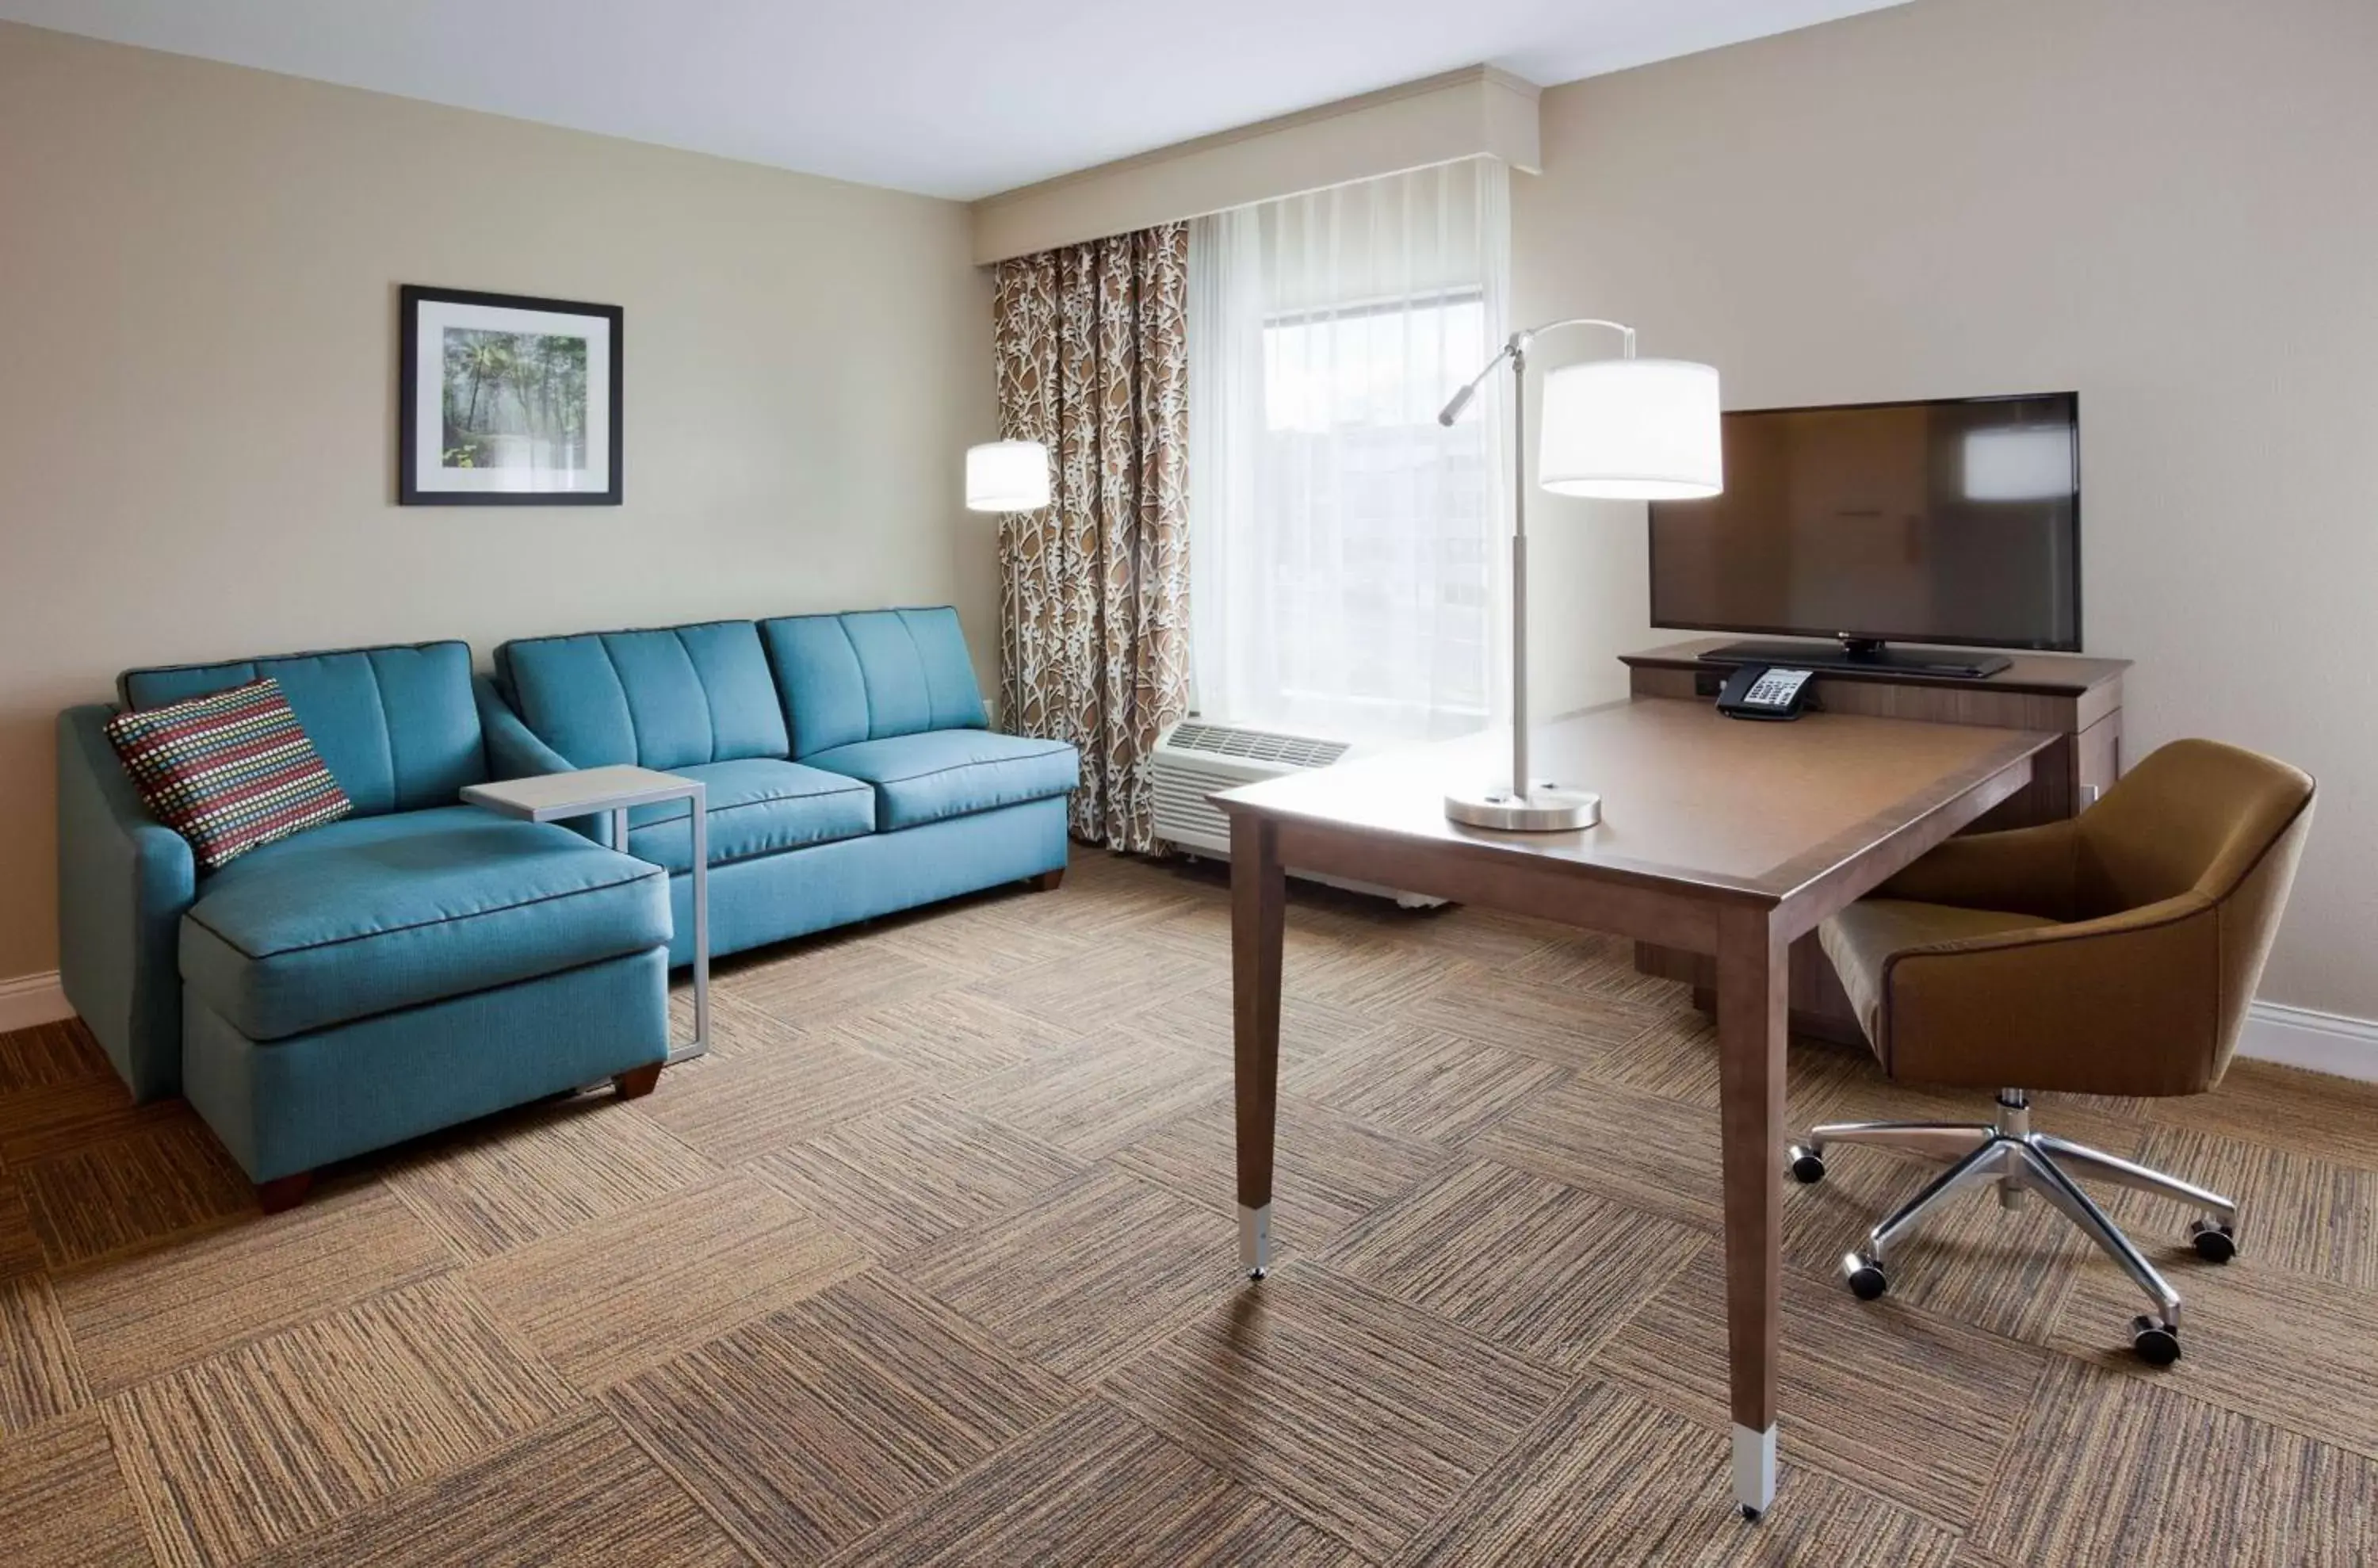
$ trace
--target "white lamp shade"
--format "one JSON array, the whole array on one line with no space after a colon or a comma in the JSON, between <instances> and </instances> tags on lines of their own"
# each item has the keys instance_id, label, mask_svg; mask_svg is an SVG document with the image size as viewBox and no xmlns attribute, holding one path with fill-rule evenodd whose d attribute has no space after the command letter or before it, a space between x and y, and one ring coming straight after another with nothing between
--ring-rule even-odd
<instances>
[{"instance_id":1,"label":"white lamp shade","mask_svg":"<svg viewBox=\"0 0 2378 1568\"><path fill-rule=\"evenodd\" d=\"M1675 360L1639 358L1591 361L1553 369L1544 377L1539 449L1539 484L1548 491L1567 496L1626 500L1682 500L1715 495L1723 489L1719 375L1711 366Z\"/></svg>"},{"instance_id":2,"label":"white lamp shade","mask_svg":"<svg viewBox=\"0 0 2378 1568\"><path fill-rule=\"evenodd\" d=\"M1051 481L1048 448L1039 441L1006 440L973 446L967 450L966 464L966 507L975 511L1007 513L1036 511L1051 504Z\"/></svg>"}]
</instances>

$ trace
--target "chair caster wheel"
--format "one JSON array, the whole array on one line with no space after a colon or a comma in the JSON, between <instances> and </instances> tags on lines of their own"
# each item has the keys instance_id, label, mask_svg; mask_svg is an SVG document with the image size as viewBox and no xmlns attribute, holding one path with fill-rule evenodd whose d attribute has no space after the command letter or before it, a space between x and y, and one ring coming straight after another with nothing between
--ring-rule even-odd
<instances>
[{"instance_id":1,"label":"chair caster wheel","mask_svg":"<svg viewBox=\"0 0 2378 1568\"><path fill-rule=\"evenodd\" d=\"M1862 1253L1852 1252L1844 1255L1842 1263L1843 1273L1851 1291L1861 1300L1873 1301L1884 1296L1888 1289L1888 1280L1880 1260Z\"/></svg>"},{"instance_id":2,"label":"chair caster wheel","mask_svg":"<svg viewBox=\"0 0 2378 1568\"><path fill-rule=\"evenodd\" d=\"M1747 1503L1739 1505L1741 1515L1746 1522L1756 1523L1762 1517L1762 1511Z\"/></svg>"},{"instance_id":3,"label":"chair caster wheel","mask_svg":"<svg viewBox=\"0 0 2378 1568\"><path fill-rule=\"evenodd\" d=\"M1826 1164L1820 1153L1815 1150L1803 1145L1792 1145L1787 1152L1790 1174L1803 1185L1812 1185L1821 1181L1826 1174Z\"/></svg>"},{"instance_id":4,"label":"chair caster wheel","mask_svg":"<svg viewBox=\"0 0 2378 1568\"><path fill-rule=\"evenodd\" d=\"M2158 1320L2143 1314L2132 1320L2132 1348L2141 1359L2153 1366L2168 1366L2181 1358L2181 1350L2178 1330Z\"/></svg>"},{"instance_id":5,"label":"chair caster wheel","mask_svg":"<svg viewBox=\"0 0 2378 1568\"><path fill-rule=\"evenodd\" d=\"M2217 1264L2226 1264L2235 1257L2237 1250L2233 1227L2229 1224L2200 1217L2190 1227L2191 1239L2197 1253L2204 1260Z\"/></svg>"},{"instance_id":6,"label":"chair caster wheel","mask_svg":"<svg viewBox=\"0 0 2378 1568\"><path fill-rule=\"evenodd\" d=\"M1250 1283L1260 1283L1267 1277L1268 1269L1262 1267L1256 1267L1247 1270L1247 1277Z\"/></svg>"}]
</instances>

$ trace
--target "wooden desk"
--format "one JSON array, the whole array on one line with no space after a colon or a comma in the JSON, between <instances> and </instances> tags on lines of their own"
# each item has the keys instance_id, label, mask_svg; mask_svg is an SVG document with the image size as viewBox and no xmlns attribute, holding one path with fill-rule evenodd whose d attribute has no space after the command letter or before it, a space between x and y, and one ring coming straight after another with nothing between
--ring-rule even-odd
<instances>
[{"instance_id":1,"label":"wooden desk","mask_svg":"<svg viewBox=\"0 0 2378 1568\"><path fill-rule=\"evenodd\" d=\"M1932 724L1828 713L1784 724L1730 721L1699 702L1636 698L1539 726L1534 739L1541 776L1603 792L1604 822L1593 830L1534 835L1467 828L1444 818L1443 794L1490 776L1508 745L1489 736L1265 781L1215 797L1231 822L1236 1125L1242 1261L1258 1281L1269 1265L1285 897L1284 864L1632 936L1715 959L1728 1325L1736 1495L1752 1517L1771 1504L1775 1480L1775 1379L1780 1278L1787 948L1796 938L2032 781L2034 757L2058 739L2047 732Z\"/></svg>"},{"instance_id":2,"label":"wooden desk","mask_svg":"<svg viewBox=\"0 0 2378 1568\"><path fill-rule=\"evenodd\" d=\"M1886 669L1849 669L1821 667L1808 689L1810 706L1828 712L2051 733L2054 742L2033 758L2033 782L1972 826L1979 832L2023 826L2075 816L2116 780L2120 771L2123 679L2129 661L2056 655L2014 654L2009 669L1985 680L1955 679ZM1794 1031L1854 1044L1863 1043L1862 1027L1830 962L1810 935L1795 944L1791 956L1790 1025ZM1702 638L1623 656L1633 696L1714 701L1727 669L1703 658L1735 639ZM1637 968L1643 972L1688 983L1704 1011L1713 1003L1715 977L1709 956L1643 942L1637 947Z\"/></svg>"},{"instance_id":3,"label":"wooden desk","mask_svg":"<svg viewBox=\"0 0 2378 1568\"><path fill-rule=\"evenodd\" d=\"M1828 712L2052 733L2055 742L2035 758L2034 783L1991 814L1983 829L2021 826L2074 816L2120 776L2124 678L2131 661L2070 656L2013 653L2008 669L1985 680L1959 679L1897 670L1821 667L1808 689L1809 706ZM1620 656L1634 696L1713 701L1730 667L1710 664L1702 657L1740 639L1711 636Z\"/></svg>"}]
</instances>

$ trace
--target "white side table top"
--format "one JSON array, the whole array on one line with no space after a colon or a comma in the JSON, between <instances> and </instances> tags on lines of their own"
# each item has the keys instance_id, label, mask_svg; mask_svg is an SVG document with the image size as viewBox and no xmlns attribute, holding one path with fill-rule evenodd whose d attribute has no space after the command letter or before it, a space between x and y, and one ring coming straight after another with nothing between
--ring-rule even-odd
<instances>
[{"instance_id":1,"label":"white side table top","mask_svg":"<svg viewBox=\"0 0 2378 1568\"><path fill-rule=\"evenodd\" d=\"M701 781L636 766L617 765L466 786L461 792L462 800L510 816L543 822L686 798L703 799L706 790Z\"/></svg>"}]
</instances>

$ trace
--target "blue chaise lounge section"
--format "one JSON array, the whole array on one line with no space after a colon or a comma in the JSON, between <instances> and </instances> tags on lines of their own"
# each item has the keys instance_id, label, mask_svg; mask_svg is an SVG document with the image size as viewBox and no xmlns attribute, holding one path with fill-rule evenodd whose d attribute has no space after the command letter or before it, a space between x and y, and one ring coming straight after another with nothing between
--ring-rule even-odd
<instances>
[{"instance_id":1,"label":"blue chaise lounge section","mask_svg":"<svg viewBox=\"0 0 2378 1568\"><path fill-rule=\"evenodd\" d=\"M124 706L150 708L271 675L354 808L352 816L247 852L217 873L198 874L186 843L150 817L103 732L114 706L78 706L59 718L61 975L67 995L138 1100L183 1093L258 1187L294 1198L307 1173L327 1163L607 1077L645 1086L667 1050L666 956L671 934L665 872L558 826L508 821L457 802L460 789L492 776L467 645L450 641L128 671L118 681Z\"/></svg>"}]
</instances>

